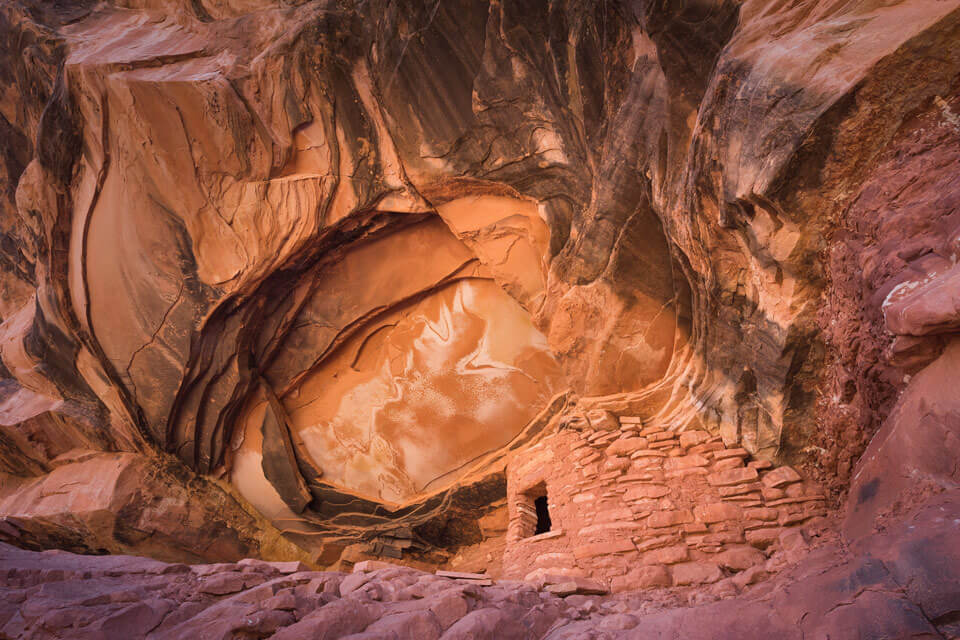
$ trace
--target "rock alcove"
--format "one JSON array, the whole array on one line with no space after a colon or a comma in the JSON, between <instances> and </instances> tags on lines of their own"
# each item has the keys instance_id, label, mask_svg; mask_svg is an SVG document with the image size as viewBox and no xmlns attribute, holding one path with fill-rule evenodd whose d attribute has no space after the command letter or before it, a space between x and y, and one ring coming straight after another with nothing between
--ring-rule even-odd
<instances>
[{"instance_id":1,"label":"rock alcove","mask_svg":"<svg viewBox=\"0 0 960 640\"><path fill-rule=\"evenodd\" d=\"M0 4L0 592L0 637L209 637L258 636L450 637L720 637L734 627L738 637L959 637L958 466L957 238L960 233L960 5L957 0L743 1L293 0L122 0L62 2L14 0Z\"/></svg>"}]
</instances>

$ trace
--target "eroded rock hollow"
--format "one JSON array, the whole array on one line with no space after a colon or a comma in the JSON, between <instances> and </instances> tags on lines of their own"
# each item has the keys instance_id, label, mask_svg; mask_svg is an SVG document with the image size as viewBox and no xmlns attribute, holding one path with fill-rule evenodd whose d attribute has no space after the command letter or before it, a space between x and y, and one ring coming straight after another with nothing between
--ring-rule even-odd
<instances>
[{"instance_id":1,"label":"eroded rock hollow","mask_svg":"<svg viewBox=\"0 0 960 640\"><path fill-rule=\"evenodd\" d=\"M56 2L13 0L0 7L0 542L0 585L0 637L330 637L397 638L763 637L960 638L960 407L953 391L960 325L960 1L944 0L610 2L486 0L165 0Z\"/></svg>"}]
</instances>

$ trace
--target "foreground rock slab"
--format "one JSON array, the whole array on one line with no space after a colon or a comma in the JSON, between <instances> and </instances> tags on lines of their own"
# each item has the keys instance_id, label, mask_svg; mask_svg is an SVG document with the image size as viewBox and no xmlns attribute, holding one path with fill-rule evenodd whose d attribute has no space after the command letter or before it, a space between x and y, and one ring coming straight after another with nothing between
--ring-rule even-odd
<instances>
[{"instance_id":1,"label":"foreground rock slab","mask_svg":"<svg viewBox=\"0 0 960 640\"><path fill-rule=\"evenodd\" d=\"M836 539L799 557L782 559L785 569L765 582L758 571L724 580L707 590L672 591L650 590L607 596L571 595L564 599L528 583L500 581L488 586L383 563L360 564L352 573L307 571L293 563L274 563L255 560L207 565L170 564L131 556L85 556L62 552L29 552L0 544L0 638L231 639L235 638L316 639L438 639L685 638L689 639L754 638L960 638L960 545L956 545L960 514L960 490L938 494L902 520L849 546Z\"/></svg>"}]
</instances>

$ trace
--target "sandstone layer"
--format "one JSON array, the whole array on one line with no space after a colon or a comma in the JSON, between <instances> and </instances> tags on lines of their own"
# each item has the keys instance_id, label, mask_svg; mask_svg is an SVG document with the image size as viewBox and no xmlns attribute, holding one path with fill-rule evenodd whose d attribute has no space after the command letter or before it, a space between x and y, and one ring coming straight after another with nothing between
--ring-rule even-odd
<instances>
[{"instance_id":1,"label":"sandstone layer","mask_svg":"<svg viewBox=\"0 0 960 640\"><path fill-rule=\"evenodd\" d=\"M300 565L184 565L3 550L9 601L0 612L1 636L109 635L113 615L137 637L209 633L222 638L247 633L214 619L257 618L253 637L295 637L305 621L354 616L357 625L324 636L403 637L408 623L422 637L636 637L640 625L650 637L762 637L959 637L960 407L953 386L960 359L960 0L647 1L387 0L13 0L0 8L0 541L25 549L147 556L168 563L304 562ZM437 569L482 574L489 587L429 576ZM105 581L100 596L79 594L84 573ZM366 574L371 561L408 565Z\"/></svg>"}]
</instances>

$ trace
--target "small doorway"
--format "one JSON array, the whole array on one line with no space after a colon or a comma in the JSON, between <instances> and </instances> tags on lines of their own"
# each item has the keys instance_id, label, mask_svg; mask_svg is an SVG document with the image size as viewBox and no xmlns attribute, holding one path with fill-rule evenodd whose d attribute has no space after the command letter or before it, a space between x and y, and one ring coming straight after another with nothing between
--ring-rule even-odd
<instances>
[{"instance_id":1,"label":"small doorway","mask_svg":"<svg viewBox=\"0 0 960 640\"><path fill-rule=\"evenodd\" d=\"M549 509L549 502L545 483L542 482L518 495L517 507L520 526L520 537L525 538L546 533L552 531L554 526Z\"/></svg>"},{"instance_id":2,"label":"small doorway","mask_svg":"<svg viewBox=\"0 0 960 640\"><path fill-rule=\"evenodd\" d=\"M534 536L551 531L551 520L548 507L547 496L543 495L534 499L534 504L537 518Z\"/></svg>"}]
</instances>

